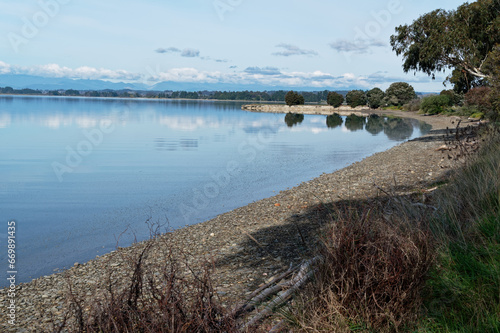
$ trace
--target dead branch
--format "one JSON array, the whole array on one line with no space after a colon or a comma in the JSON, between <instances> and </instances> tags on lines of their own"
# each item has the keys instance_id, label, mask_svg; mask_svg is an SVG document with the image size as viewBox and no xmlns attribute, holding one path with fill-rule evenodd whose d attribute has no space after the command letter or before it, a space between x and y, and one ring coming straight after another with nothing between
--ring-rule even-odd
<instances>
[{"instance_id":1,"label":"dead branch","mask_svg":"<svg viewBox=\"0 0 500 333\"><path fill-rule=\"evenodd\" d=\"M318 256L303 263L300 267L295 270L296 274L289 280L270 287L264 290L259 294L252 298L242 309L251 309L272 295L279 294L267 304L264 309L253 316L241 327L243 331L255 325L265 318L272 314L273 310L277 307L281 306L287 302L293 295L300 288L313 276L314 272L313 265L322 259Z\"/></svg>"}]
</instances>

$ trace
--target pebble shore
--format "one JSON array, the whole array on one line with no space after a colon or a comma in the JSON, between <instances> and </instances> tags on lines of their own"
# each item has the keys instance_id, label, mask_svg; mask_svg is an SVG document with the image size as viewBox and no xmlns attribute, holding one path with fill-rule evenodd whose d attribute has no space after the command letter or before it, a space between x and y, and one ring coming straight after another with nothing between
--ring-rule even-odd
<instances>
[{"instance_id":1,"label":"pebble shore","mask_svg":"<svg viewBox=\"0 0 500 333\"><path fill-rule=\"evenodd\" d=\"M312 237L319 227L314 221L314 213L321 209L322 204L341 200L373 198L387 192L397 195L412 193L427 189L446 177L455 165L438 148L444 144L443 137L446 127L455 128L457 119L453 117L431 116L426 117L412 113L385 111L380 113L413 118L424 121L433 126L432 131L425 136L399 145L387 151L375 154L334 173L326 174L270 197L220 215L209 221L181 229L161 236L154 240L139 243L127 248L121 248L83 264L78 264L63 272L38 278L28 283L20 284L16 292L16 324L8 324L7 309L9 299L7 295L8 289L0 290L0 332L51 332L55 324L60 323L67 310L67 290L70 281L74 293L82 298L95 296L103 286L104 278L110 274L124 281L131 275L127 258L142 249L149 242L153 242L152 252L145 263L150 267L160 267L165 260L166 247L178 248L190 266L196 268L202 260L209 259L215 266L215 287L222 301L229 306L242 299L273 276L308 257L311 253L302 240L305 237Z\"/></svg>"}]
</instances>

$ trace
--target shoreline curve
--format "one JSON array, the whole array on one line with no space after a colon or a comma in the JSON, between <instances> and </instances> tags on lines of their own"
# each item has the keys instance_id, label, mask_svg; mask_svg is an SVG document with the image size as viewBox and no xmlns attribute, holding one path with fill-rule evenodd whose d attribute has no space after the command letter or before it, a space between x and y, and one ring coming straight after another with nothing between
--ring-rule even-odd
<instances>
[{"instance_id":1,"label":"shoreline curve","mask_svg":"<svg viewBox=\"0 0 500 333\"><path fill-rule=\"evenodd\" d=\"M320 209L322 203L350 199L365 199L379 195L377 188L406 193L425 188L445 177L454 166L436 149L442 145L442 137L447 127L454 127L457 119L453 117L419 115L414 113L385 110L370 110L371 113L414 118L428 123L434 127L427 135L398 145L386 151L377 153L330 174L325 174L268 198L263 199L220 215L208 221L182 228L160 236L154 240L143 241L126 248L121 248L82 264L78 264L63 272L41 277L19 285L16 300L17 304L23 304L17 309L18 323L15 328L7 324L6 312L0 313L0 331L18 332L21 327L34 332L47 328L53 318L63 318L67 305L65 298L68 278L73 282L73 292L82 297L89 297L105 287L105 277L112 272L119 281L126 281L130 273L126 257L140 251L149 242L153 242L152 254L145 263L150 267L157 268L164 262L164 246L167 241L177 249L191 253L187 261L195 268L204 258L214 262L214 284L224 304L228 305L250 293L259 285L291 264L299 262L308 255L308 249L300 245L302 236L297 233L297 226L304 232L314 231L315 226L311 221ZM0 303L8 300L8 288L0 289Z\"/></svg>"}]
</instances>

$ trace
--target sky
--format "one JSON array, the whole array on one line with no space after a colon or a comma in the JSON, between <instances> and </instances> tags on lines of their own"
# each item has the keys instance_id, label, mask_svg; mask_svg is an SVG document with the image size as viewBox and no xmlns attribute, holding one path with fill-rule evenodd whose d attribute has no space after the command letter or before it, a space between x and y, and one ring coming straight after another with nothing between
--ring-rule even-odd
<instances>
[{"instance_id":1,"label":"sky","mask_svg":"<svg viewBox=\"0 0 500 333\"><path fill-rule=\"evenodd\" d=\"M152 85L163 81L234 84L235 90L239 84L255 84L284 87L308 87L320 90L340 90L354 87L365 90L377 87L385 89L393 82L404 81L410 83L418 91L432 92L444 89L443 82L448 73L439 73L435 80L422 73L403 73L402 58L395 55L390 46L390 38L397 26L411 23L421 15L439 8L449 10L457 8L463 1L442 0L438 2L429 0L385 0L381 1L355 0L348 1L306 0L141 0L2 0L0 4L0 74L26 74L53 78L94 79Z\"/></svg>"}]
</instances>

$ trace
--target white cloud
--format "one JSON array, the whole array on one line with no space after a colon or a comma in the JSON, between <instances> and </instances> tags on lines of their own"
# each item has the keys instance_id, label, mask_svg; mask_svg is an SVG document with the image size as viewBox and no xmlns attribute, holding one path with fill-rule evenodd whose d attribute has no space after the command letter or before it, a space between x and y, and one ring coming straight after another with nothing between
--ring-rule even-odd
<instances>
[{"instance_id":1,"label":"white cloud","mask_svg":"<svg viewBox=\"0 0 500 333\"><path fill-rule=\"evenodd\" d=\"M11 115L9 114L4 114L0 115L0 128L6 128L10 126L11 122Z\"/></svg>"},{"instance_id":2,"label":"white cloud","mask_svg":"<svg viewBox=\"0 0 500 333\"><path fill-rule=\"evenodd\" d=\"M167 71L161 72L156 74L152 79L152 81L160 82L163 81L189 82L205 82L214 83L219 82L223 79L223 75L219 72L215 72L201 71L197 69L193 68L174 68Z\"/></svg>"},{"instance_id":3,"label":"white cloud","mask_svg":"<svg viewBox=\"0 0 500 333\"><path fill-rule=\"evenodd\" d=\"M383 41L377 40L373 40L357 39L352 41L341 39L336 41L329 44L331 48L339 52L350 52L358 54L362 54L369 53L373 47L384 47L387 45Z\"/></svg>"},{"instance_id":4,"label":"white cloud","mask_svg":"<svg viewBox=\"0 0 500 333\"><path fill-rule=\"evenodd\" d=\"M2 61L0 61L0 74L7 74L11 72L11 66Z\"/></svg>"},{"instance_id":5,"label":"white cloud","mask_svg":"<svg viewBox=\"0 0 500 333\"><path fill-rule=\"evenodd\" d=\"M282 51L278 52L272 53L272 55L279 56L285 56L285 57L298 55L302 55L315 56L319 54L316 51L312 50L308 50L302 49L297 46L290 44L285 43L281 43L277 45L276 46L276 47L284 49Z\"/></svg>"},{"instance_id":6,"label":"white cloud","mask_svg":"<svg viewBox=\"0 0 500 333\"><path fill-rule=\"evenodd\" d=\"M16 66L11 66L4 63L0 63L0 73L3 74L7 73L1 68L7 68L10 72L17 74L22 74L47 77L79 79L112 80L123 80L127 81L140 80L143 75L128 72L124 70L113 70L101 68L99 69L87 66L84 66L74 69L56 64L49 64L30 67Z\"/></svg>"},{"instance_id":7,"label":"white cloud","mask_svg":"<svg viewBox=\"0 0 500 333\"><path fill-rule=\"evenodd\" d=\"M123 70L114 70L103 68L96 68L88 66L82 66L74 69L56 64L50 64L27 67L11 65L0 61L0 74L24 74L44 77L61 78L106 80L130 82L141 82L153 85L162 81L204 83L251 84L267 85L281 88L292 87L312 87L320 89L331 89L354 88L369 89L375 86L382 87L398 81L404 81L414 83L426 83L430 79L420 76L408 78L392 76L385 72L380 72L364 75L349 73L337 75L322 71L300 72L286 71L277 67L268 66L262 67L252 66L240 71L231 70L227 72L202 70L195 68L172 68L165 70L147 71L150 73L134 73Z\"/></svg>"},{"instance_id":8,"label":"white cloud","mask_svg":"<svg viewBox=\"0 0 500 333\"><path fill-rule=\"evenodd\" d=\"M175 47L170 47L166 49L164 48L159 48L155 50L155 52L160 53L169 53L173 52L177 53L182 51L181 50Z\"/></svg>"},{"instance_id":9,"label":"white cloud","mask_svg":"<svg viewBox=\"0 0 500 333\"><path fill-rule=\"evenodd\" d=\"M275 67L268 67L270 66L262 68L258 67L247 67L244 71L245 73L253 75L280 75L281 73L279 69Z\"/></svg>"},{"instance_id":10,"label":"white cloud","mask_svg":"<svg viewBox=\"0 0 500 333\"><path fill-rule=\"evenodd\" d=\"M182 50L181 56L184 57L199 57L200 53L200 51L196 49L186 48Z\"/></svg>"}]
</instances>

